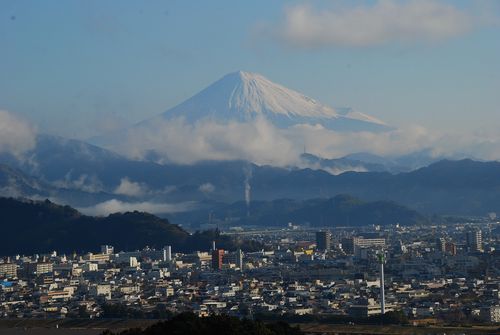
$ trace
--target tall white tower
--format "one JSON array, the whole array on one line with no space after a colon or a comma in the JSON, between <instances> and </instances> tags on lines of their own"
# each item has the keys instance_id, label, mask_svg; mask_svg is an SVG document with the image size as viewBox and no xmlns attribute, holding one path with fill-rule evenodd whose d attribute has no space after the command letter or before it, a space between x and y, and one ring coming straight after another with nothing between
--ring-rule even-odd
<instances>
[{"instance_id":1,"label":"tall white tower","mask_svg":"<svg viewBox=\"0 0 500 335\"><path fill-rule=\"evenodd\" d=\"M243 261L243 253L241 249L239 247L236 252L236 259L237 267L241 270L239 271L243 271L244 264Z\"/></svg>"},{"instance_id":2,"label":"tall white tower","mask_svg":"<svg viewBox=\"0 0 500 335\"><path fill-rule=\"evenodd\" d=\"M163 252L163 261L169 262L172 261L172 256L171 245L164 247Z\"/></svg>"},{"instance_id":3,"label":"tall white tower","mask_svg":"<svg viewBox=\"0 0 500 335\"><path fill-rule=\"evenodd\" d=\"M384 254L382 250L378 255L378 259L380 266L380 298L381 314L384 315L385 313L385 290L384 269Z\"/></svg>"}]
</instances>

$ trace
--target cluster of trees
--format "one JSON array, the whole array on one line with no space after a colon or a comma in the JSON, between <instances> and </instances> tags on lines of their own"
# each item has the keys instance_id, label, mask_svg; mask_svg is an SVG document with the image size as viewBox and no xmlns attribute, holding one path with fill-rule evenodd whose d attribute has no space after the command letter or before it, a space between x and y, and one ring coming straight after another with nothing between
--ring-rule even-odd
<instances>
[{"instance_id":1,"label":"cluster of trees","mask_svg":"<svg viewBox=\"0 0 500 335\"><path fill-rule=\"evenodd\" d=\"M232 335L301 335L304 333L297 327L290 326L290 323L307 323L314 322L335 324L394 325L403 325L408 324L408 320L405 314L401 311L395 311L389 312L384 315L375 315L368 318L352 318L347 316L295 315L288 315L282 316L274 314L259 315L255 315L255 320L241 319L225 315L212 315L201 318L190 312L183 313L172 316L171 314L167 315L168 320L157 323L144 329L137 328L126 330L116 334L107 329L102 335L176 335L186 334L195 335L209 334ZM136 311L132 311L122 306L107 305L104 309L104 315L108 317L137 317Z\"/></svg>"},{"instance_id":2,"label":"cluster of trees","mask_svg":"<svg viewBox=\"0 0 500 335\"><path fill-rule=\"evenodd\" d=\"M224 335L301 335L303 334L298 327L293 327L283 321L267 323L245 319L243 320L225 315L212 315L208 317L201 318L191 313L182 313L166 321L157 323L145 329L130 329L119 333L119 335L186 335L184 334L195 335L215 334ZM113 335L114 333L108 330L103 333L103 335Z\"/></svg>"}]
</instances>

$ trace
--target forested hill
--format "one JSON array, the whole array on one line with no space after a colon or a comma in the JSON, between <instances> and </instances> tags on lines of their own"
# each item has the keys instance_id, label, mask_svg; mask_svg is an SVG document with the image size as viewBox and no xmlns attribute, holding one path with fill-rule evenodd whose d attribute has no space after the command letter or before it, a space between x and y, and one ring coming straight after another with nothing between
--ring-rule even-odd
<instances>
[{"instance_id":1,"label":"forested hill","mask_svg":"<svg viewBox=\"0 0 500 335\"><path fill-rule=\"evenodd\" d=\"M139 212L132 212L113 214L106 217L93 217L83 215L76 210L68 206L60 206L47 200L43 201L20 200L0 197L0 228L2 232L3 240L0 244L0 255L28 254L49 252L53 250L64 252L98 251L100 245L108 244L114 246L116 251L141 249L147 246L161 248L169 244L177 251L189 252L196 250L208 250L212 240L216 239L221 246L231 250L237 246L226 236L220 236L215 232L211 231L202 233L190 234L177 225L171 224L167 219L163 219L147 213Z\"/></svg>"}]
</instances>

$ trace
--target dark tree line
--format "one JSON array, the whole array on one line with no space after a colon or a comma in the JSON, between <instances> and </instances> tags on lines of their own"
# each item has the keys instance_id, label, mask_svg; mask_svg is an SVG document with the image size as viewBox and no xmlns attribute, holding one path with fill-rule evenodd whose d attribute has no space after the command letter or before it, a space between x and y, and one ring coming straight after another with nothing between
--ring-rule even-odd
<instances>
[{"instance_id":1,"label":"dark tree line","mask_svg":"<svg viewBox=\"0 0 500 335\"><path fill-rule=\"evenodd\" d=\"M116 334L123 335L186 335L184 334L195 335L215 334L224 335L300 335L304 334L296 327L293 327L284 322L279 322L267 323L245 319L242 320L235 317L224 315L212 315L208 317L201 318L191 313L182 313L169 320L157 323L145 329L130 329ZM102 335L113 335L112 331L105 331Z\"/></svg>"}]
</instances>

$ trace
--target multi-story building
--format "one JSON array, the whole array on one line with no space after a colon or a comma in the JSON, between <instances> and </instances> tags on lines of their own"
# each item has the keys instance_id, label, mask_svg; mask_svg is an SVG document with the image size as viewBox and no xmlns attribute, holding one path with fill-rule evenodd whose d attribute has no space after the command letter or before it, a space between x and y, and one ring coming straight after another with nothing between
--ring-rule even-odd
<instances>
[{"instance_id":1,"label":"multi-story building","mask_svg":"<svg viewBox=\"0 0 500 335\"><path fill-rule=\"evenodd\" d=\"M494 323L500 323L500 306L492 306L481 309L481 310L480 314L483 320L487 322Z\"/></svg>"},{"instance_id":2,"label":"multi-story building","mask_svg":"<svg viewBox=\"0 0 500 335\"><path fill-rule=\"evenodd\" d=\"M441 237L436 240L436 248L439 252L444 253L446 252L446 243L447 243L445 238Z\"/></svg>"},{"instance_id":3,"label":"multi-story building","mask_svg":"<svg viewBox=\"0 0 500 335\"><path fill-rule=\"evenodd\" d=\"M0 266L0 278L13 278L17 277L17 265L14 263L1 263Z\"/></svg>"},{"instance_id":4,"label":"multi-story building","mask_svg":"<svg viewBox=\"0 0 500 335\"><path fill-rule=\"evenodd\" d=\"M101 248L101 253L104 254L109 255L114 253L114 247L112 246L106 245L102 245Z\"/></svg>"},{"instance_id":5,"label":"multi-story building","mask_svg":"<svg viewBox=\"0 0 500 335\"><path fill-rule=\"evenodd\" d=\"M52 273L53 271L53 264L49 262L37 262L35 263L26 263L24 269L26 273L26 275L30 276L34 275L38 276L44 274Z\"/></svg>"},{"instance_id":6,"label":"multi-story building","mask_svg":"<svg viewBox=\"0 0 500 335\"><path fill-rule=\"evenodd\" d=\"M364 248L373 247L385 247L386 243L385 238L372 238L358 237L354 237L353 240L354 247Z\"/></svg>"},{"instance_id":7,"label":"multi-story building","mask_svg":"<svg viewBox=\"0 0 500 335\"><path fill-rule=\"evenodd\" d=\"M218 271L222 269L223 260L224 254L224 250L220 249L217 249L212 251L212 260L211 258L212 269Z\"/></svg>"},{"instance_id":8,"label":"multi-story building","mask_svg":"<svg viewBox=\"0 0 500 335\"><path fill-rule=\"evenodd\" d=\"M328 231L318 231L320 232L316 232L316 245L318 250L323 251L329 251L331 247L331 233Z\"/></svg>"},{"instance_id":9,"label":"multi-story building","mask_svg":"<svg viewBox=\"0 0 500 335\"><path fill-rule=\"evenodd\" d=\"M455 243L451 242L446 242L445 245L445 252L453 256L455 256L457 253L457 247Z\"/></svg>"},{"instance_id":10,"label":"multi-story building","mask_svg":"<svg viewBox=\"0 0 500 335\"><path fill-rule=\"evenodd\" d=\"M482 234L481 230L477 229L468 229L466 233L466 242L468 250L473 252L476 251L482 251Z\"/></svg>"}]
</instances>

